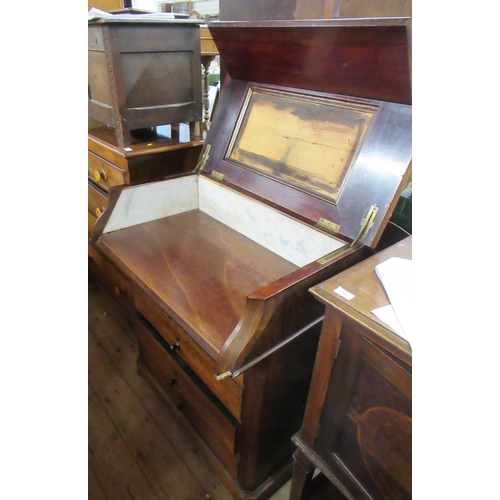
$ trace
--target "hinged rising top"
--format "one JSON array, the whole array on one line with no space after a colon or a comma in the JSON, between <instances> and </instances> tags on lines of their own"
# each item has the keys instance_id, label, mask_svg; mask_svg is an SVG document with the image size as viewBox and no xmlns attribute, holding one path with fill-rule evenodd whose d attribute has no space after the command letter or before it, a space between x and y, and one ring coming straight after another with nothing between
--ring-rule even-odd
<instances>
[{"instance_id":1,"label":"hinged rising top","mask_svg":"<svg viewBox=\"0 0 500 500\"><path fill-rule=\"evenodd\" d=\"M411 119L408 41L407 37L408 19L358 19L269 22L215 22L208 25L229 73L224 85L216 112L206 140L211 149L208 158L204 158L202 175L212 175L213 170L221 181L249 192L322 229L353 241L358 238L364 220L373 205L378 210L363 232L363 244L373 247L377 244L397 201L397 196L409 174L411 162Z\"/></svg>"},{"instance_id":2,"label":"hinged rising top","mask_svg":"<svg viewBox=\"0 0 500 500\"><path fill-rule=\"evenodd\" d=\"M209 27L229 75L233 78L269 84L281 85L372 99L411 104L411 18L366 18L361 19L304 20L298 21L230 22L210 22Z\"/></svg>"}]
</instances>

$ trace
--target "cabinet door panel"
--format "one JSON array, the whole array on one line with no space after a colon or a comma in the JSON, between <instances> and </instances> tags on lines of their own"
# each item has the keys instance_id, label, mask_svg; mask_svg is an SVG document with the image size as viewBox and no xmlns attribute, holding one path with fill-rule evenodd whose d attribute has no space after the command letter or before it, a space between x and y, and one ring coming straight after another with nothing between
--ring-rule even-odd
<instances>
[{"instance_id":1,"label":"cabinet door panel","mask_svg":"<svg viewBox=\"0 0 500 500\"><path fill-rule=\"evenodd\" d=\"M411 374L385 353L344 323L341 335L341 342L321 418L321 423L315 447L324 459L338 475L347 478L352 473L353 481L347 488L358 498L385 499L398 499L411 498L411 439L412 435L411 404Z\"/></svg>"}]
</instances>

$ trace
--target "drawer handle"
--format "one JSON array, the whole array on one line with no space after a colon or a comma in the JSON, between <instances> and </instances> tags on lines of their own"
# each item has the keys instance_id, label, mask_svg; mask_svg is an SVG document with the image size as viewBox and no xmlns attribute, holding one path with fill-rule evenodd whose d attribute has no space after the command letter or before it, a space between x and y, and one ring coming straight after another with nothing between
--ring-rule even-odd
<instances>
[{"instance_id":1,"label":"drawer handle","mask_svg":"<svg viewBox=\"0 0 500 500\"><path fill-rule=\"evenodd\" d=\"M177 380L175 379L169 379L169 384L170 386L174 386L177 382Z\"/></svg>"},{"instance_id":2,"label":"drawer handle","mask_svg":"<svg viewBox=\"0 0 500 500\"><path fill-rule=\"evenodd\" d=\"M102 209L102 210L97 207L95 210L96 217L99 218L101 215L105 210L104 206Z\"/></svg>"},{"instance_id":3,"label":"drawer handle","mask_svg":"<svg viewBox=\"0 0 500 500\"><path fill-rule=\"evenodd\" d=\"M97 183L98 182L106 181L107 179L107 174L105 170L103 169L101 169L100 173L98 170L94 170L93 174L95 179Z\"/></svg>"},{"instance_id":4,"label":"drawer handle","mask_svg":"<svg viewBox=\"0 0 500 500\"><path fill-rule=\"evenodd\" d=\"M125 292L124 288L122 286L118 286L118 285L114 287L114 292L116 296L119 296Z\"/></svg>"},{"instance_id":5,"label":"drawer handle","mask_svg":"<svg viewBox=\"0 0 500 500\"><path fill-rule=\"evenodd\" d=\"M182 411L184 407L184 404L182 403L180 403L176 405L177 410Z\"/></svg>"},{"instance_id":6,"label":"drawer handle","mask_svg":"<svg viewBox=\"0 0 500 500\"><path fill-rule=\"evenodd\" d=\"M180 347L179 343L174 343L176 344L170 344L169 347L170 351L173 352L174 352L180 348Z\"/></svg>"}]
</instances>

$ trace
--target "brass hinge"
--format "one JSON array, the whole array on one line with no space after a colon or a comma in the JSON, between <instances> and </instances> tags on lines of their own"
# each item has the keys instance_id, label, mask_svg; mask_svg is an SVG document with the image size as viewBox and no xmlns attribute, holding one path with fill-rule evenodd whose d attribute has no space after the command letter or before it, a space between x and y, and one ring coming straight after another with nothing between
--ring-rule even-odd
<instances>
[{"instance_id":1,"label":"brass hinge","mask_svg":"<svg viewBox=\"0 0 500 500\"><path fill-rule=\"evenodd\" d=\"M361 221L361 228L358 234L351 244L350 247L361 245L364 241L369 231L374 225L374 220L379 208L375 205L372 205L369 209L367 214Z\"/></svg>"},{"instance_id":2,"label":"brass hinge","mask_svg":"<svg viewBox=\"0 0 500 500\"><path fill-rule=\"evenodd\" d=\"M340 230L341 226L331 221L324 218L320 218L317 223L317 227L319 227L329 232L334 233L338 233Z\"/></svg>"},{"instance_id":3,"label":"brass hinge","mask_svg":"<svg viewBox=\"0 0 500 500\"><path fill-rule=\"evenodd\" d=\"M345 246L345 245L341 247L328 254L317 260L317 262L323 265L339 257L349 249Z\"/></svg>"},{"instance_id":4,"label":"brass hinge","mask_svg":"<svg viewBox=\"0 0 500 500\"><path fill-rule=\"evenodd\" d=\"M210 144L207 144L203 155L201 159L197 165L196 166L193 172L197 173L198 172L202 171L205 167L205 165L209 157L211 146Z\"/></svg>"},{"instance_id":5,"label":"brass hinge","mask_svg":"<svg viewBox=\"0 0 500 500\"><path fill-rule=\"evenodd\" d=\"M212 170L210 174L211 176L217 180L222 181L224 178L224 174L220 173L220 172L213 170Z\"/></svg>"}]
</instances>

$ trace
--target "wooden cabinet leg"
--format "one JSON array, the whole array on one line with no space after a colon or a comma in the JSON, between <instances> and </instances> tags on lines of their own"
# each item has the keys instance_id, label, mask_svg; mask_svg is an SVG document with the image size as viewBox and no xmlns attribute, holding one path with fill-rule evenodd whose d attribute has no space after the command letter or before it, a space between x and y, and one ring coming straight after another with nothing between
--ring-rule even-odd
<instances>
[{"instance_id":1,"label":"wooden cabinet leg","mask_svg":"<svg viewBox=\"0 0 500 500\"><path fill-rule=\"evenodd\" d=\"M289 500L301 500L307 498L307 493L310 486L315 468L311 461L298 449L293 455L294 463L292 481Z\"/></svg>"}]
</instances>

